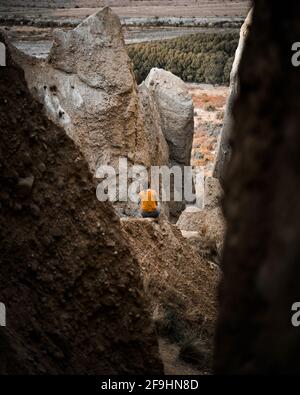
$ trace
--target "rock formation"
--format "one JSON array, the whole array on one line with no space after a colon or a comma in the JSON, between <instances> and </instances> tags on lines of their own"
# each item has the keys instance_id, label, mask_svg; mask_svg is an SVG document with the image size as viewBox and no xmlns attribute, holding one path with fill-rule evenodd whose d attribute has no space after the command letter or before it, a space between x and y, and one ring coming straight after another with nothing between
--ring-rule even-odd
<instances>
[{"instance_id":1,"label":"rock formation","mask_svg":"<svg viewBox=\"0 0 300 395\"><path fill-rule=\"evenodd\" d=\"M213 176L218 179L223 183L225 173L229 162L231 151L231 135L234 121L232 111L233 113L233 106L238 95L239 91L239 78L238 73L246 41L248 36L252 21L252 9L248 15L241 29L239 42L230 76L230 85L229 94L226 106L224 121L223 127L219 139L218 144L216 162L215 160Z\"/></svg>"},{"instance_id":2,"label":"rock formation","mask_svg":"<svg viewBox=\"0 0 300 395\"><path fill-rule=\"evenodd\" d=\"M235 119L232 137L233 143L232 156L225 179L225 213L228 230L224 249L223 276L219 292L220 309L217 330L215 356L215 369L218 374L300 374L299 356L300 336L299 327L292 326L292 305L300 300L299 280L300 276L300 252L299 248L300 230L300 204L298 192L300 185L299 169L300 161L300 70L292 65L292 44L300 39L300 2L294 1L284 4L272 1L255 0L254 5L253 22L240 67L240 93L234 108Z\"/></svg>"},{"instance_id":3,"label":"rock formation","mask_svg":"<svg viewBox=\"0 0 300 395\"><path fill-rule=\"evenodd\" d=\"M157 106L160 117L162 131L169 147L169 163L170 167L174 166L181 166L183 175L183 167L190 165L191 154L194 130L194 110L192 98L185 84L181 79L169 72L162 69L153 68L144 82ZM169 208L171 218L177 220L179 216L185 207L185 201L179 202L170 201ZM171 190L174 191L174 186L171 182ZM170 198L173 199L173 194Z\"/></svg>"},{"instance_id":4,"label":"rock formation","mask_svg":"<svg viewBox=\"0 0 300 395\"><path fill-rule=\"evenodd\" d=\"M8 67L0 68L0 127L1 131L0 148L1 176L0 211L0 258L0 301L6 305L7 317L7 327L0 327L0 373L15 374L129 374L162 373L163 369L158 352L158 346L143 290L138 263L129 251L127 243L121 233L120 223L111 205L98 202L88 165L78 148L65 132L46 118L43 114L41 105L34 101L25 83L23 72L14 64L8 53Z\"/></svg>"},{"instance_id":5,"label":"rock formation","mask_svg":"<svg viewBox=\"0 0 300 395\"><path fill-rule=\"evenodd\" d=\"M169 148L163 133L161 124L161 120L157 104L152 94L144 82L138 87L141 110L143 117L146 137L148 142L150 158L151 164L155 166L169 166ZM161 214L167 218L169 218L170 214L169 208L170 204L169 202L161 202L160 209L161 207ZM160 181L160 192L163 184ZM149 171L149 182L151 175Z\"/></svg>"},{"instance_id":6,"label":"rock formation","mask_svg":"<svg viewBox=\"0 0 300 395\"><path fill-rule=\"evenodd\" d=\"M170 162L173 164L190 165L191 153L194 130L194 111L192 98L185 84L182 80L171 73L162 69L155 68L152 69L145 82L146 85L153 95L160 114L163 133L169 146L170 154Z\"/></svg>"},{"instance_id":7,"label":"rock formation","mask_svg":"<svg viewBox=\"0 0 300 395\"><path fill-rule=\"evenodd\" d=\"M139 95L145 127L145 131L150 151L150 158L151 164L158 166L163 165L169 165L169 148L163 133L160 115L159 111L158 106L151 92L148 88L144 82L138 87Z\"/></svg>"},{"instance_id":8,"label":"rock formation","mask_svg":"<svg viewBox=\"0 0 300 395\"><path fill-rule=\"evenodd\" d=\"M151 163L149 154L151 150L147 139L135 80L131 63L126 50L121 25L119 19L108 7L89 17L73 30L67 31L56 30L54 36L54 43L49 56L46 60L36 60L16 53L15 57L24 69L27 82L30 90L36 99L43 104L50 119L58 125L63 127L80 148L93 172L100 165L117 165L119 157L127 157L131 163L140 164L149 167Z\"/></svg>"},{"instance_id":9,"label":"rock formation","mask_svg":"<svg viewBox=\"0 0 300 395\"><path fill-rule=\"evenodd\" d=\"M149 169L151 165L189 165L190 161L194 127L192 99L183 81L169 72L157 68L151 71L145 83L138 88L135 81L131 63L125 47L120 21L108 7L88 18L73 30L67 32L58 30L54 33L54 43L49 56L46 60L33 59L13 49L14 59L22 66L30 90L36 99L43 104L48 117L59 126L63 127L83 153L93 173L101 165L111 165L118 169L119 157L126 157L130 164L140 164ZM184 208L184 203L175 203L170 213L177 217ZM121 205L121 210L132 215L137 211L134 204Z\"/></svg>"},{"instance_id":10,"label":"rock formation","mask_svg":"<svg viewBox=\"0 0 300 395\"><path fill-rule=\"evenodd\" d=\"M126 51L120 20L108 7L88 18L72 31L57 30L54 35L54 43L49 56L46 60L34 59L21 53L15 49L12 50L14 58L25 71L25 77L31 92L38 101L43 104L48 117L59 126L63 127L83 153L93 173L102 165L111 165L118 172L120 158L128 158L128 165L142 165L148 169L153 165L169 165L169 149L162 131L160 118L156 103L145 85L138 88L135 80L131 62ZM136 203L129 201L125 203L116 202L115 207L120 215L138 215L138 208Z\"/></svg>"}]
</instances>

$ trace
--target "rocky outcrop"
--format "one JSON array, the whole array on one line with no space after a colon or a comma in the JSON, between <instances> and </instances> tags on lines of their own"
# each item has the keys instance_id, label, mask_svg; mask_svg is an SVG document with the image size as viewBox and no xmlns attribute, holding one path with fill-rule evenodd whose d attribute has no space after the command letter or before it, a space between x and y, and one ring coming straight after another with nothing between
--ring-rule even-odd
<instances>
[{"instance_id":1,"label":"rocky outcrop","mask_svg":"<svg viewBox=\"0 0 300 395\"><path fill-rule=\"evenodd\" d=\"M0 223L0 301L6 305L7 317L7 327L0 327L0 373L13 374L130 374L162 373L163 369L159 356L157 340L150 317L137 262L132 255L122 234L119 220L110 204L99 203L96 198L90 170L79 149L63 130L44 117L41 105L34 101L25 83L22 71L12 63L8 55L8 67L0 69L0 113L0 160L1 164Z\"/></svg>"},{"instance_id":2,"label":"rocky outcrop","mask_svg":"<svg viewBox=\"0 0 300 395\"><path fill-rule=\"evenodd\" d=\"M163 133L169 146L170 154L170 162L173 164L190 165L191 153L194 130L194 111L192 98L185 84L182 80L171 73L162 69L155 68L152 69L145 82L146 85L152 94L157 105L161 120L162 128Z\"/></svg>"},{"instance_id":3,"label":"rocky outcrop","mask_svg":"<svg viewBox=\"0 0 300 395\"><path fill-rule=\"evenodd\" d=\"M219 179L223 183L225 174L229 161L231 153L231 144L230 140L233 127L233 107L239 92L239 78L238 73L244 49L251 25L252 21L252 9L248 15L240 31L240 38L230 76L230 87L229 94L226 106L224 121L223 127L219 138L217 150L217 154L214 166L213 176Z\"/></svg>"},{"instance_id":4,"label":"rocky outcrop","mask_svg":"<svg viewBox=\"0 0 300 395\"><path fill-rule=\"evenodd\" d=\"M239 73L240 81L240 94L235 106L235 119L232 137L233 150L225 180L225 212L228 228L224 250L223 266L224 270L219 292L220 306L215 349L215 369L218 374L300 374L299 356L300 336L299 328L292 325L292 305L300 300L299 280L300 276L300 252L299 248L300 232L299 170L300 162L300 86L299 69L291 64L291 44L300 34L300 3L296 1L286 4L271 1L255 0L254 4L253 23L245 49Z\"/></svg>"},{"instance_id":5,"label":"rocky outcrop","mask_svg":"<svg viewBox=\"0 0 300 395\"><path fill-rule=\"evenodd\" d=\"M128 165L139 164L149 169L151 165L188 165L190 160L193 132L193 106L191 97L183 81L166 71L157 69L152 70L146 82L137 88L132 69L132 65L126 50L119 19L108 7L88 18L75 29L68 32L57 30L54 36L54 44L47 60L39 60L23 55L17 50L13 51L14 57L24 70L26 80L33 95L43 105L48 117L59 126L63 127L83 153L93 173L101 165L113 165L118 172L119 157L128 158ZM121 215L138 215L138 206L128 200L128 203L116 203L117 212ZM180 203L163 204L164 212L168 213L171 205L171 214L177 218L186 205Z\"/></svg>"},{"instance_id":6,"label":"rocky outcrop","mask_svg":"<svg viewBox=\"0 0 300 395\"><path fill-rule=\"evenodd\" d=\"M182 174L184 174L183 166L190 166L191 154L194 130L194 110L192 98L185 84L181 79L169 72L162 69L155 68L151 70L144 84L147 88L152 100L155 102L160 118L162 131L169 148L169 166L182 166ZM170 214L172 220L176 221L185 207L185 201L177 202L173 201L174 196L171 192L171 201L168 205ZM174 185L171 179L171 191L174 191Z\"/></svg>"},{"instance_id":7,"label":"rocky outcrop","mask_svg":"<svg viewBox=\"0 0 300 395\"><path fill-rule=\"evenodd\" d=\"M162 126L161 121L159 110L156 102L153 96L144 81L138 88L139 96L141 105L145 128L146 135L150 151L150 159L151 163L158 166L163 165L169 165L169 148L162 130Z\"/></svg>"},{"instance_id":8,"label":"rocky outcrop","mask_svg":"<svg viewBox=\"0 0 300 395\"><path fill-rule=\"evenodd\" d=\"M129 165L142 165L149 170L151 165L188 165L190 161L193 132L193 102L183 81L166 71L157 69L152 70L146 82L138 88L135 81L131 62L126 51L120 22L118 18L108 7L88 18L73 30L67 31L57 30L54 35L54 43L49 56L46 60L34 59L13 49L14 59L22 66L30 90L36 99L43 104L47 116L55 123L63 128L81 150L94 173L100 165L113 165L118 175L119 158L128 158ZM138 215L138 206L129 200L128 203L115 203L119 215ZM183 202L172 204L171 214L178 217L184 206Z\"/></svg>"},{"instance_id":9,"label":"rocky outcrop","mask_svg":"<svg viewBox=\"0 0 300 395\"><path fill-rule=\"evenodd\" d=\"M49 56L46 60L34 59L24 55L15 49L13 50L14 58L25 71L25 77L32 94L43 106L48 117L59 126L63 127L85 156L91 170L96 174L96 170L102 165L112 165L118 175L119 169L119 158L128 158L128 167L132 165L143 165L148 171L151 165L169 165L169 149L162 131L160 118L156 103L145 85L138 88L135 80L131 62L128 56L119 19L108 7L88 18L73 30L67 31L57 30L54 35L54 43ZM117 214L139 216L138 204L129 200L125 202L115 202Z\"/></svg>"},{"instance_id":10,"label":"rocky outcrop","mask_svg":"<svg viewBox=\"0 0 300 395\"><path fill-rule=\"evenodd\" d=\"M49 56L46 60L39 60L20 55L15 50L15 57L24 70L29 89L37 100L44 105L45 111L52 121L65 129L68 134L80 148L93 171L100 165L116 165L120 157L127 157L131 163L141 164L147 167L151 165L150 155L151 149L147 140L143 117L140 106L137 87L132 69L132 65L127 53L119 19L108 7L88 18L72 31L63 31L57 30L54 35L54 43Z\"/></svg>"}]
</instances>

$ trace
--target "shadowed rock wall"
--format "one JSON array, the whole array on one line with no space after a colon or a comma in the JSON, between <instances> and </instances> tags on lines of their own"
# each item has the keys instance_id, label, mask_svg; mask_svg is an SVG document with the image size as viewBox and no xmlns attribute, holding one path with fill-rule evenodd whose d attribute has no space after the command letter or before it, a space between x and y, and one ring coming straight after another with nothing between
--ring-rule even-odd
<instances>
[{"instance_id":1,"label":"shadowed rock wall","mask_svg":"<svg viewBox=\"0 0 300 395\"><path fill-rule=\"evenodd\" d=\"M240 82L240 94L234 109L233 151L225 182L225 212L228 228L225 246L223 264L224 273L219 292L220 309L216 336L215 367L217 373L300 373L299 357L300 337L299 328L294 328L291 323L291 305L300 300L299 280L300 276L300 251L299 247L300 233L300 203L299 199L300 181L300 70L291 65L292 44L300 39L300 3L294 0L284 4L268 0L256 0L253 18L253 24L241 63L239 76Z\"/></svg>"}]
</instances>

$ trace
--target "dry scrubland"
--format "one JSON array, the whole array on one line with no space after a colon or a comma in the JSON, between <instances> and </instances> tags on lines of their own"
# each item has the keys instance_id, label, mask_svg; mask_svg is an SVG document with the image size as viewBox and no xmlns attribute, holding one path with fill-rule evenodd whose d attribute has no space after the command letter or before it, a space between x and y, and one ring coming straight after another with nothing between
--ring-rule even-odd
<instances>
[{"instance_id":1,"label":"dry scrubland","mask_svg":"<svg viewBox=\"0 0 300 395\"><path fill-rule=\"evenodd\" d=\"M128 51L130 56L133 61L137 81L140 83L146 78L152 68L159 67L169 71L178 76L186 82L224 84L229 84L229 79L235 53L238 43L239 34L237 33L212 34L197 34L179 38L151 43L136 44L128 47Z\"/></svg>"},{"instance_id":2,"label":"dry scrubland","mask_svg":"<svg viewBox=\"0 0 300 395\"><path fill-rule=\"evenodd\" d=\"M195 166L201 166L205 168L206 175L211 176L213 171L213 165L215 160L218 137L222 128L226 103L228 94L228 87L224 86L217 86L202 84L188 84L189 90L192 94L195 111L194 115L195 123L195 133L193 142L192 159L192 164Z\"/></svg>"}]
</instances>

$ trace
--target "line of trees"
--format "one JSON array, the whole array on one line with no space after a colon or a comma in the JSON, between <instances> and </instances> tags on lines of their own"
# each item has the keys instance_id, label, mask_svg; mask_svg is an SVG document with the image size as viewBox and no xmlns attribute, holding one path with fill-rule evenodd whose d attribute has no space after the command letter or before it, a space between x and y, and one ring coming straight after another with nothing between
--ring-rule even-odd
<instances>
[{"instance_id":1,"label":"line of trees","mask_svg":"<svg viewBox=\"0 0 300 395\"><path fill-rule=\"evenodd\" d=\"M145 79L153 67L158 67L170 71L187 82L207 83L216 84L228 84L235 52L238 44L239 37L238 33L223 33L219 34L215 33L200 33L173 39L147 43L134 44L128 46L129 55L132 59L137 80L139 84Z\"/></svg>"}]
</instances>

